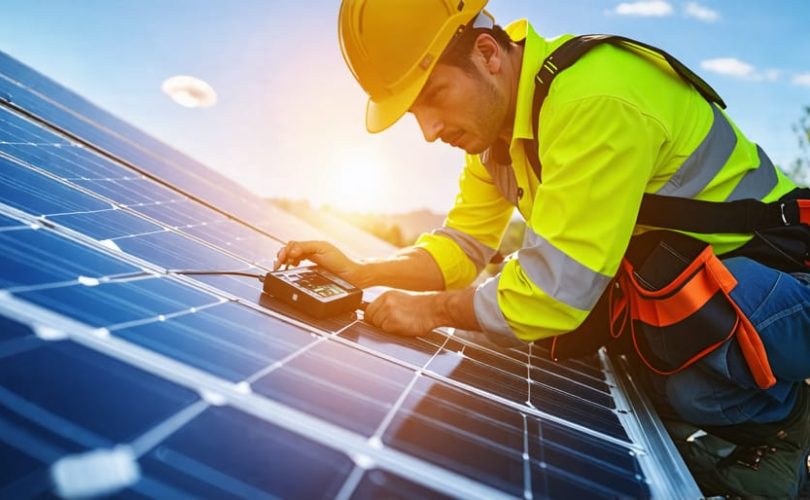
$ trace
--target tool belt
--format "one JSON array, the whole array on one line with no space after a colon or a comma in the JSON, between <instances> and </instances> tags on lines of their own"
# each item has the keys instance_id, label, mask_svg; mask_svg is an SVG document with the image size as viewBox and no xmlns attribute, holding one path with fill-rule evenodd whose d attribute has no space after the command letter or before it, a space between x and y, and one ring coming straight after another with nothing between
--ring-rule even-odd
<instances>
[{"instance_id":1,"label":"tool belt","mask_svg":"<svg viewBox=\"0 0 810 500\"><path fill-rule=\"evenodd\" d=\"M557 360L586 355L621 338L620 349L635 354L647 368L660 375L671 375L686 368L733 338L737 340L755 382L764 390L776 382L757 331L730 295L738 283L708 244L684 234L667 230L655 230L632 238L619 270L591 313L580 327L570 333L538 342L547 349L550 359ZM810 263L810 189L796 189L779 201L769 204L753 200L739 202L715 203L650 195L645 197L639 219L646 224L693 232L754 233L754 238L741 248L722 257L744 256L785 272L807 271ZM667 205L669 210L661 211L661 204Z\"/></svg>"},{"instance_id":2,"label":"tool belt","mask_svg":"<svg viewBox=\"0 0 810 500\"><path fill-rule=\"evenodd\" d=\"M671 375L684 369L719 347L732 337L736 338L753 377L760 388L769 388L776 382L758 333L729 294L737 286L737 281L714 253L710 245L682 234L670 232L652 232L638 238L621 263L621 268L608 293L610 334L613 339L628 332L635 353L647 368L660 375Z\"/></svg>"}]
</instances>

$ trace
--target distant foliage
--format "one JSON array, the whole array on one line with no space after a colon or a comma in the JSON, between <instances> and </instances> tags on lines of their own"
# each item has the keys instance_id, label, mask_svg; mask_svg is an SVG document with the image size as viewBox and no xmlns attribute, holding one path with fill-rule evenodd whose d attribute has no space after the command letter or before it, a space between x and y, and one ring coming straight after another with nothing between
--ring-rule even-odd
<instances>
[{"instance_id":1,"label":"distant foliage","mask_svg":"<svg viewBox=\"0 0 810 500\"><path fill-rule=\"evenodd\" d=\"M805 106L802 111L802 114L798 122L793 125L792 128L796 134L800 151L800 156L792 162L786 170L786 174L796 182L805 186L810 185L810 106Z\"/></svg>"}]
</instances>

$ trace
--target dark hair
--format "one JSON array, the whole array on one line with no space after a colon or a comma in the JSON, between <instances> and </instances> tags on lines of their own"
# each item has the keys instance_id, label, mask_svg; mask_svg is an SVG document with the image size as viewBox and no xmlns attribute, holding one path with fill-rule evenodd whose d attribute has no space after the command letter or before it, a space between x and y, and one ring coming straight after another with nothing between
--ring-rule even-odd
<instances>
[{"instance_id":1,"label":"dark hair","mask_svg":"<svg viewBox=\"0 0 810 500\"><path fill-rule=\"evenodd\" d=\"M480 34L486 33L490 34L507 53L512 51L512 41L508 34L499 25L495 25L491 28L480 28L466 29L458 37L450 43L445 51L441 56L438 63L454 66L458 67L466 72L471 74L475 73L475 67L470 58L475 42Z\"/></svg>"}]
</instances>

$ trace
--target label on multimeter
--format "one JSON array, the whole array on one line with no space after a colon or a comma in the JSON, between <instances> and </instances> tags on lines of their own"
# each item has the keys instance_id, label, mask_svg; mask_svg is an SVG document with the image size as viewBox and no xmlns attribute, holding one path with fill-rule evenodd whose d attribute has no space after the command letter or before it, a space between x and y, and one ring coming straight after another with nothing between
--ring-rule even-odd
<instances>
[{"instance_id":1,"label":"label on multimeter","mask_svg":"<svg viewBox=\"0 0 810 500\"><path fill-rule=\"evenodd\" d=\"M266 275L264 279L264 291L285 302L315 317L322 318L356 310L362 302L362 291L332 273L317 267L303 267L292 269L275 271Z\"/></svg>"}]
</instances>

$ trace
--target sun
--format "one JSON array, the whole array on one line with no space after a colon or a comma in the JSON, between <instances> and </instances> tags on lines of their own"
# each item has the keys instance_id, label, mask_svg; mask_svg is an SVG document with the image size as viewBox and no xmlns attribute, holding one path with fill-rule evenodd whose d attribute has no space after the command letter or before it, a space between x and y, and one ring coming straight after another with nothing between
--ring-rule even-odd
<instances>
[{"instance_id":1,"label":"sun","mask_svg":"<svg viewBox=\"0 0 810 500\"><path fill-rule=\"evenodd\" d=\"M381 212L386 208L391 182L389 171L383 158L373 148L348 148L335 154L335 162L327 167L323 181L319 183L323 202L346 211L359 212Z\"/></svg>"}]
</instances>

